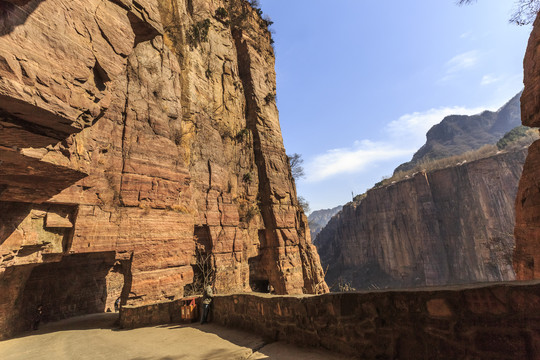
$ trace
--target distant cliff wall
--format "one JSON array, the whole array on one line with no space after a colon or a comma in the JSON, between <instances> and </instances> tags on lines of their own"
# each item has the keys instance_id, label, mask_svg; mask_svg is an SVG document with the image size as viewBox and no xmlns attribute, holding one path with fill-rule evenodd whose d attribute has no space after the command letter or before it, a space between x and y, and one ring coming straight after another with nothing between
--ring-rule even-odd
<instances>
[{"instance_id":1,"label":"distant cliff wall","mask_svg":"<svg viewBox=\"0 0 540 360\"><path fill-rule=\"evenodd\" d=\"M515 279L511 257L514 242L512 234L514 226L514 204L518 183L527 151L519 150L428 173L418 173L410 178L382 187L369 190L364 198L345 205L343 210L331 220L315 240L325 269L328 265L327 281L330 286L336 284L340 278L357 289L438 285Z\"/></svg>"},{"instance_id":2,"label":"distant cliff wall","mask_svg":"<svg viewBox=\"0 0 540 360\"><path fill-rule=\"evenodd\" d=\"M340 205L331 209L324 209L313 211L308 217L308 221L312 239L314 239L318 234L326 225L330 219L340 211L342 210L343 206Z\"/></svg>"}]
</instances>

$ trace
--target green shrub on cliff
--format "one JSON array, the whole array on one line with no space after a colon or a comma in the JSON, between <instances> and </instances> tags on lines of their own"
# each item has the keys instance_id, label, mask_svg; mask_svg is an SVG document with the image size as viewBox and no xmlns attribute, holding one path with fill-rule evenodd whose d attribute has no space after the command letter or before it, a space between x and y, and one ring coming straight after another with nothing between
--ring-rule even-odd
<instances>
[{"instance_id":1,"label":"green shrub on cliff","mask_svg":"<svg viewBox=\"0 0 540 360\"><path fill-rule=\"evenodd\" d=\"M221 7L219 7L215 12L215 16L218 20L223 21L229 16L228 12L225 8Z\"/></svg>"},{"instance_id":2,"label":"green shrub on cliff","mask_svg":"<svg viewBox=\"0 0 540 360\"><path fill-rule=\"evenodd\" d=\"M511 146L516 146L525 145L530 143L538 138L538 130L533 129L523 126L519 126L506 133L496 144L498 149L501 150L505 149Z\"/></svg>"},{"instance_id":3,"label":"green shrub on cliff","mask_svg":"<svg viewBox=\"0 0 540 360\"><path fill-rule=\"evenodd\" d=\"M200 43L204 42L208 42L208 36L210 25L210 19L206 19L196 23L191 26L186 35L187 41L192 48L197 47Z\"/></svg>"},{"instance_id":4,"label":"green shrub on cliff","mask_svg":"<svg viewBox=\"0 0 540 360\"><path fill-rule=\"evenodd\" d=\"M298 204L300 207L304 212L305 213L309 213L310 211L310 206L307 200L303 197L301 196L297 196Z\"/></svg>"}]
</instances>

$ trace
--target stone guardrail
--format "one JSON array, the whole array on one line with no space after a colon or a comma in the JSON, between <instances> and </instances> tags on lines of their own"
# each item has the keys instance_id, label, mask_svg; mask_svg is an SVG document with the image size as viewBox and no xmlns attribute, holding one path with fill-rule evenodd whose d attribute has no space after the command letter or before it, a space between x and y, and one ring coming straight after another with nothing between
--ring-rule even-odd
<instances>
[{"instance_id":1,"label":"stone guardrail","mask_svg":"<svg viewBox=\"0 0 540 360\"><path fill-rule=\"evenodd\" d=\"M540 282L514 282L496 284L410 290L345 293L334 293L316 296L274 296L254 293L216 296L213 305L213 321L224 326L244 329L257 333L271 341L279 340L303 346L319 347L365 359L540 359ZM121 326L129 328L150 325L172 323L180 321L180 300L171 302L138 307L126 307L121 313Z\"/></svg>"}]
</instances>

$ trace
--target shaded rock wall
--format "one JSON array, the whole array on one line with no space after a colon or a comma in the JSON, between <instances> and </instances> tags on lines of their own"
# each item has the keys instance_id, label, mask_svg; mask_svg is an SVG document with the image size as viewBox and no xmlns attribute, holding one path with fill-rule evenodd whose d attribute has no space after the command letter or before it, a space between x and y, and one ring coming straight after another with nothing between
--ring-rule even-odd
<instances>
[{"instance_id":1,"label":"shaded rock wall","mask_svg":"<svg viewBox=\"0 0 540 360\"><path fill-rule=\"evenodd\" d=\"M310 238L306 218L297 203L296 192L283 146L275 100L274 56L266 24L245 1L198 0L88 1L46 0L0 1L0 208L0 254L0 289L4 290L0 306L0 335L12 332L13 313L24 310L24 286L46 262L62 264L68 255L114 253L108 272L121 275L104 275L107 296L102 305L107 308L115 294L121 293L123 304L147 303L180 297L193 281L197 266L197 252L210 256L218 292L249 291L257 282L270 284L278 294L327 292L318 256ZM207 26L208 35L194 40L194 29ZM219 6L228 9L228 18L222 19L215 14ZM54 305L43 303L45 310L53 312ZM66 273L74 269L66 265Z\"/></svg>"},{"instance_id":2,"label":"shaded rock wall","mask_svg":"<svg viewBox=\"0 0 540 360\"><path fill-rule=\"evenodd\" d=\"M328 266L327 280L330 285L338 285L340 279L358 289L436 285L490 281L514 280L511 255L514 244L512 233L514 226L514 201L526 153L526 149L502 154L452 167L427 173L417 173L412 177L384 187L369 190L364 198L349 204L328 223L315 240L324 266Z\"/></svg>"},{"instance_id":3,"label":"shaded rock wall","mask_svg":"<svg viewBox=\"0 0 540 360\"><path fill-rule=\"evenodd\" d=\"M343 206L340 205L331 209L323 209L314 211L308 216L309 226L311 234L313 240L318 234L327 224L332 217L342 210Z\"/></svg>"},{"instance_id":4,"label":"shaded rock wall","mask_svg":"<svg viewBox=\"0 0 540 360\"><path fill-rule=\"evenodd\" d=\"M517 278L522 280L527 279L540 279L540 141L536 141L530 147L523 171L515 204L516 212L516 221L515 232L516 246L513 259ZM524 81L525 87L521 100L522 123L527 126L534 127L540 127L540 69L539 56L540 42L540 18L537 18L530 36L528 45L524 60Z\"/></svg>"},{"instance_id":5,"label":"shaded rock wall","mask_svg":"<svg viewBox=\"0 0 540 360\"><path fill-rule=\"evenodd\" d=\"M321 347L361 359L536 359L540 357L540 311L539 283L512 283L488 286L400 291L379 291L367 293L335 293L317 296L275 296L248 294L215 297L213 308L214 321L225 326L240 328L262 335L269 341L284 341L304 346ZM180 313L180 303L176 301L148 306L132 306L122 309L121 324L129 328L154 324L165 324L177 321Z\"/></svg>"}]
</instances>

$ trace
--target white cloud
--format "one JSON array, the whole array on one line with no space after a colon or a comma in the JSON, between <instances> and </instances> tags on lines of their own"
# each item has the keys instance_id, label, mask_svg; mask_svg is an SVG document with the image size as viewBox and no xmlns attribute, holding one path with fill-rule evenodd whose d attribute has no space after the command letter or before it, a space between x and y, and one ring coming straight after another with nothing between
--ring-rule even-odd
<instances>
[{"instance_id":1,"label":"white cloud","mask_svg":"<svg viewBox=\"0 0 540 360\"><path fill-rule=\"evenodd\" d=\"M479 53L475 50L462 53L455 56L451 59L447 61L445 65L446 71L445 75L438 81L441 83L447 82L456 77L459 72L472 68L478 63L479 59Z\"/></svg>"},{"instance_id":2,"label":"white cloud","mask_svg":"<svg viewBox=\"0 0 540 360\"><path fill-rule=\"evenodd\" d=\"M478 51L473 50L455 56L446 63L447 74L455 73L475 66L478 62L479 56Z\"/></svg>"},{"instance_id":3,"label":"white cloud","mask_svg":"<svg viewBox=\"0 0 540 360\"><path fill-rule=\"evenodd\" d=\"M441 122L444 117L457 114L464 115L471 115L479 113L487 108L469 108L454 106L456 107L448 107L436 108L421 112L416 112L409 114L405 114L398 119L390 122L387 126L386 129L390 136L395 139L402 139L406 138L409 142L413 140L416 144L419 140L423 141L427 132L432 126Z\"/></svg>"},{"instance_id":4,"label":"white cloud","mask_svg":"<svg viewBox=\"0 0 540 360\"><path fill-rule=\"evenodd\" d=\"M306 169L308 182L316 182L338 174L361 172L368 169L369 165L381 161L389 160L407 155L415 150L410 148L406 149L400 148L385 142L373 142L369 140L356 141L353 146L349 148L332 149L323 154L316 156L312 161L307 164Z\"/></svg>"},{"instance_id":5,"label":"white cloud","mask_svg":"<svg viewBox=\"0 0 540 360\"><path fill-rule=\"evenodd\" d=\"M497 77L491 74L487 74L489 75L485 75L482 77L481 84L482 86L489 85L500 81L501 79L502 81L502 77Z\"/></svg>"},{"instance_id":6,"label":"white cloud","mask_svg":"<svg viewBox=\"0 0 540 360\"><path fill-rule=\"evenodd\" d=\"M398 119L390 122L383 128L388 140L380 141L363 140L354 142L353 146L329 150L322 154L316 156L306 164L306 182L317 182L337 175L357 173L368 170L376 163L412 156L425 141L425 135L432 126L441 122L444 117L455 114L468 115L477 114L488 108L445 107L403 115Z\"/></svg>"}]
</instances>

